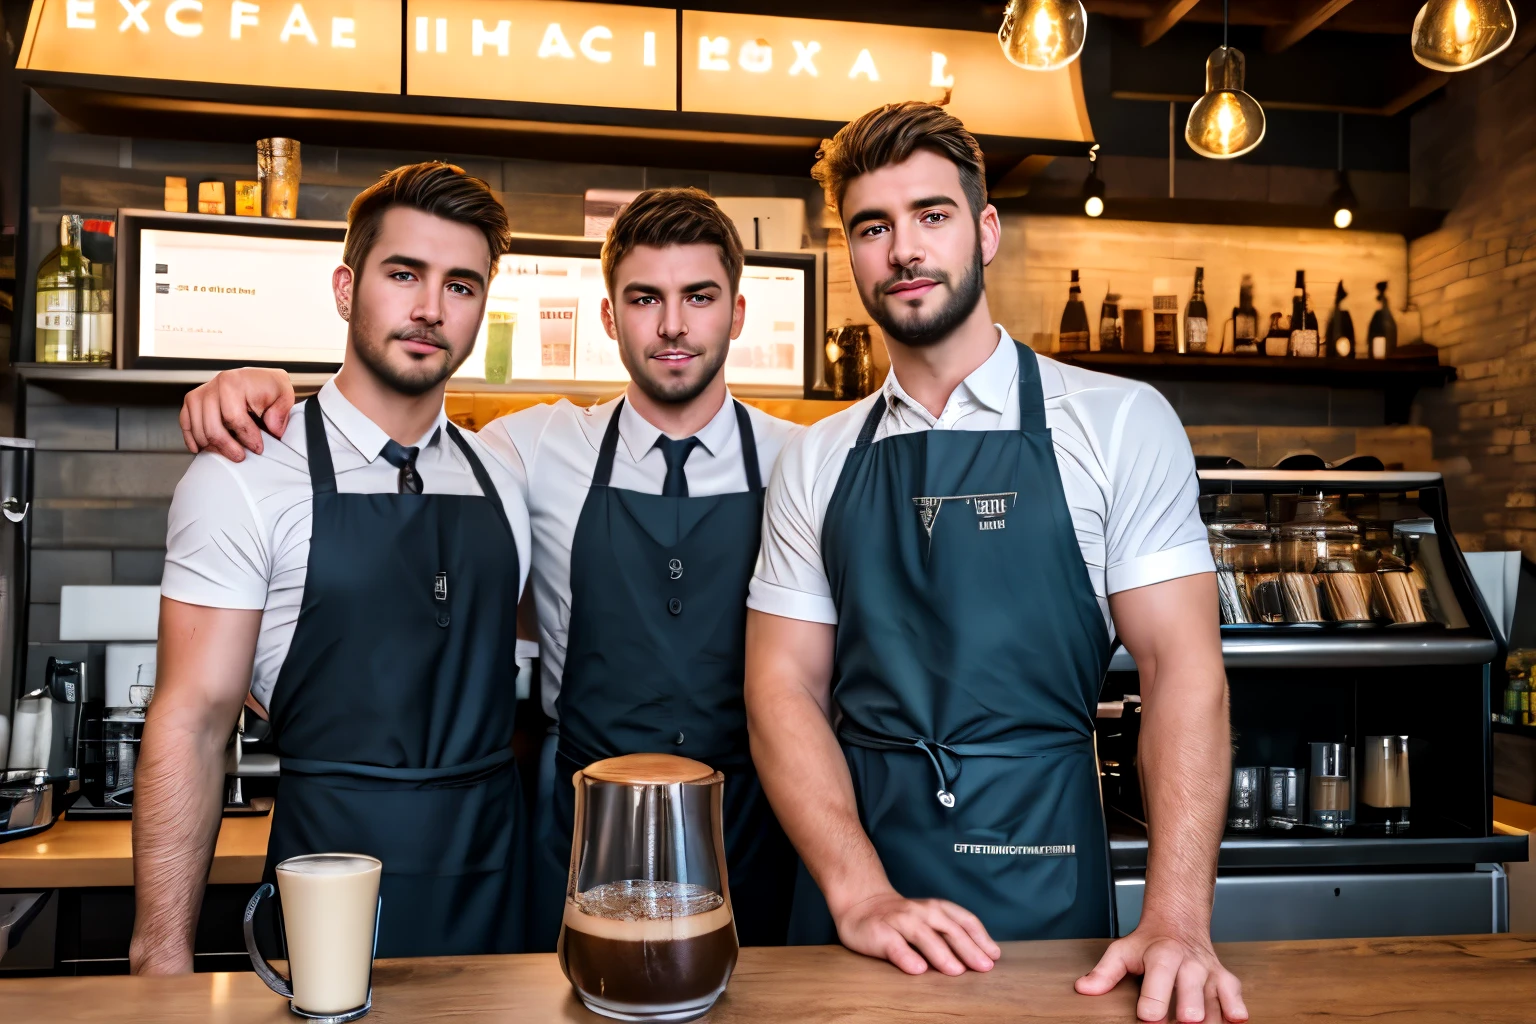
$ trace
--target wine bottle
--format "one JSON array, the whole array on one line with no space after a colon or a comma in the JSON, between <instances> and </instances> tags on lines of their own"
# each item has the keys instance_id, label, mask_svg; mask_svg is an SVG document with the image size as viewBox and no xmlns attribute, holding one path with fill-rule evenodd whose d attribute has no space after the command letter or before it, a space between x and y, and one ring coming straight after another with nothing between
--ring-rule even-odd
<instances>
[{"instance_id":1,"label":"wine bottle","mask_svg":"<svg viewBox=\"0 0 1536 1024\"><path fill-rule=\"evenodd\" d=\"M1185 354L1205 354L1207 350L1209 328L1208 315L1204 294L1203 275L1203 267L1196 267L1192 295L1186 306L1185 315Z\"/></svg>"},{"instance_id":2,"label":"wine bottle","mask_svg":"<svg viewBox=\"0 0 1536 1024\"><path fill-rule=\"evenodd\" d=\"M1362 350L1360 355L1378 359L1386 358L1394 353L1397 342L1397 325L1391 312L1386 293L1388 281L1377 282L1377 299L1379 307L1374 313L1370 322L1368 331L1369 345Z\"/></svg>"},{"instance_id":3,"label":"wine bottle","mask_svg":"<svg viewBox=\"0 0 1536 1024\"><path fill-rule=\"evenodd\" d=\"M1344 308L1344 300L1348 296L1341 281L1336 287L1335 307L1330 315L1327 331L1327 350L1330 355L1349 359L1355 355L1355 345L1354 328L1350 312Z\"/></svg>"},{"instance_id":4,"label":"wine bottle","mask_svg":"<svg viewBox=\"0 0 1536 1024\"><path fill-rule=\"evenodd\" d=\"M1250 275L1244 275L1241 282L1239 304L1233 311L1233 354L1255 354L1259 353L1258 316L1252 302L1253 282Z\"/></svg>"},{"instance_id":5,"label":"wine bottle","mask_svg":"<svg viewBox=\"0 0 1536 1024\"><path fill-rule=\"evenodd\" d=\"M60 220L58 246L43 259L36 276L36 359L41 362L72 362L81 359L82 313L88 304L89 272L81 247L83 219L80 215L65 215Z\"/></svg>"},{"instance_id":6,"label":"wine bottle","mask_svg":"<svg viewBox=\"0 0 1536 1024\"><path fill-rule=\"evenodd\" d=\"M1298 269L1296 276L1292 307L1288 355L1295 357L1317 357L1319 353L1318 337L1315 314L1310 312L1305 285L1304 271Z\"/></svg>"},{"instance_id":7,"label":"wine bottle","mask_svg":"<svg viewBox=\"0 0 1536 1024\"><path fill-rule=\"evenodd\" d=\"M1121 316L1119 306L1121 296L1108 290L1101 306L1101 312L1099 336L1100 340L1099 351L1121 351L1123 346Z\"/></svg>"},{"instance_id":8,"label":"wine bottle","mask_svg":"<svg viewBox=\"0 0 1536 1024\"><path fill-rule=\"evenodd\" d=\"M1081 299L1079 276L1079 271L1075 269L1071 271L1071 282L1068 299L1061 318L1059 340L1059 351L1063 353L1088 352L1090 347L1090 329L1084 305Z\"/></svg>"},{"instance_id":9,"label":"wine bottle","mask_svg":"<svg viewBox=\"0 0 1536 1024\"><path fill-rule=\"evenodd\" d=\"M1283 312L1273 312L1271 316L1269 328L1263 343L1262 353L1267 356L1284 356L1288 353L1289 345L1289 324Z\"/></svg>"}]
</instances>

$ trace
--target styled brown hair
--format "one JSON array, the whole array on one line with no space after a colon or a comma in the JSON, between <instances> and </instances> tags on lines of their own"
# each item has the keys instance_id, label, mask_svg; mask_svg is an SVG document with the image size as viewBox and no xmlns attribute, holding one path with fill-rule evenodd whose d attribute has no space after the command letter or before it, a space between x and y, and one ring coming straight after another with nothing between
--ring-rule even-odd
<instances>
[{"instance_id":1,"label":"styled brown hair","mask_svg":"<svg viewBox=\"0 0 1536 1024\"><path fill-rule=\"evenodd\" d=\"M927 149L949 159L958 169L962 187L973 215L978 216L987 204L984 157L975 138L956 117L933 103L909 101L877 107L844 126L832 139L824 141L811 172L813 178L823 186L829 202L839 211L849 183L859 176L907 159L920 149Z\"/></svg>"},{"instance_id":2,"label":"styled brown hair","mask_svg":"<svg viewBox=\"0 0 1536 1024\"><path fill-rule=\"evenodd\" d=\"M490 252L490 275L494 275L499 258L511 249L511 231L507 213L486 182L469 174L459 166L439 161L430 161L398 167L387 173L357 196L349 208L342 262L354 271L359 270L378 236L384 212L393 207L408 207L476 228L485 236Z\"/></svg>"},{"instance_id":3,"label":"styled brown hair","mask_svg":"<svg viewBox=\"0 0 1536 1024\"><path fill-rule=\"evenodd\" d=\"M611 226L601 250L601 264L606 285L611 293L615 269L619 262L637 246L665 247L671 245L707 244L718 247L728 275L733 296L738 290L745 258L743 246L734 224L708 193L693 187L651 189L642 192L619 212Z\"/></svg>"}]
</instances>

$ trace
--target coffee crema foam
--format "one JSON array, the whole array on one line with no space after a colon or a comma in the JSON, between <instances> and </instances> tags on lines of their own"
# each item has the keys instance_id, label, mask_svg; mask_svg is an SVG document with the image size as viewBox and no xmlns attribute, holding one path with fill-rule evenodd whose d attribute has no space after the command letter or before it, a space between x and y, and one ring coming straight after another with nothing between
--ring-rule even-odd
<instances>
[{"instance_id":1,"label":"coffee crema foam","mask_svg":"<svg viewBox=\"0 0 1536 1024\"><path fill-rule=\"evenodd\" d=\"M709 888L694 884L655 880L622 880L597 886L567 900L564 915L564 925L588 935L619 941L652 942L687 939L711 933L732 924L732 915L722 896Z\"/></svg>"},{"instance_id":2,"label":"coffee crema foam","mask_svg":"<svg viewBox=\"0 0 1536 1024\"><path fill-rule=\"evenodd\" d=\"M281 862L276 870L287 874L338 876L359 875L379 870L382 863L373 858L362 855L346 854L318 854L300 856Z\"/></svg>"}]
</instances>

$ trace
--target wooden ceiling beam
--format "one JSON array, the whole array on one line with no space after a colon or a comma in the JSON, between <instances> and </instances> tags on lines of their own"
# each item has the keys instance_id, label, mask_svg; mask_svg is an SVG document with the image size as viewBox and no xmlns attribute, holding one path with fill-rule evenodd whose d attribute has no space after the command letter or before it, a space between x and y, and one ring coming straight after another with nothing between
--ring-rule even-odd
<instances>
[{"instance_id":1,"label":"wooden ceiling beam","mask_svg":"<svg viewBox=\"0 0 1536 1024\"><path fill-rule=\"evenodd\" d=\"M1264 32L1263 47L1266 53L1282 52L1327 22L1349 4L1352 0L1311 0L1289 24L1272 26Z\"/></svg>"},{"instance_id":2,"label":"wooden ceiling beam","mask_svg":"<svg viewBox=\"0 0 1536 1024\"><path fill-rule=\"evenodd\" d=\"M1142 22L1140 33L1140 42L1143 47L1151 45L1159 39L1176 24L1197 4L1200 0L1167 0L1156 13Z\"/></svg>"},{"instance_id":3,"label":"wooden ceiling beam","mask_svg":"<svg viewBox=\"0 0 1536 1024\"><path fill-rule=\"evenodd\" d=\"M1328 30L1376 34L1408 34L1418 5L1397 0L1355 0L1339 13L1328 26ZM1232 0L1229 21L1234 26L1270 27L1288 25L1296 20L1296 3L1291 0ZM1090 14L1126 20L1143 21L1150 19L1161 11L1165 0L1083 0ZM1186 23L1220 24L1222 17L1220 4L1199 4L1181 19ZM999 18L1003 5L997 4Z\"/></svg>"}]
</instances>

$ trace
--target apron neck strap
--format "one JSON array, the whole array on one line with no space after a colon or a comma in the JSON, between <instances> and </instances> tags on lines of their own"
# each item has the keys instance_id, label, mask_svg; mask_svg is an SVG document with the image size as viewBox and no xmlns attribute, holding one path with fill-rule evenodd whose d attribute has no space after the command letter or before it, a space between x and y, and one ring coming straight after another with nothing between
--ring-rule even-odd
<instances>
[{"instance_id":1,"label":"apron neck strap","mask_svg":"<svg viewBox=\"0 0 1536 1024\"><path fill-rule=\"evenodd\" d=\"M464 455L485 498L489 499L496 515L508 532L509 537L514 535L497 489L492 481L481 460L454 424L450 422L446 424L448 435Z\"/></svg>"},{"instance_id":2,"label":"apron neck strap","mask_svg":"<svg viewBox=\"0 0 1536 1024\"><path fill-rule=\"evenodd\" d=\"M760 465L753 431L748 412L743 404L733 399L741 443L745 473L749 491L755 492L763 489ZM598 458L590 486L601 487L609 485L619 434L619 420L623 410L625 399L621 397L615 405L614 411L600 445Z\"/></svg>"},{"instance_id":3,"label":"apron neck strap","mask_svg":"<svg viewBox=\"0 0 1536 1024\"><path fill-rule=\"evenodd\" d=\"M308 400L304 417L307 448L307 459L313 494L330 494L336 492L335 475L324 422L324 413L317 394Z\"/></svg>"},{"instance_id":4,"label":"apron neck strap","mask_svg":"<svg viewBox=\"0 0 1536 1024\"><path fill-rule=\"evenodd\" d=\"M1018 389L1020 408L1020 430L1025 433L1044 433L1047 429L1043 392L1038 358L1032 350L1023 344L1015 341L1019 366Z\"/></svg>"},{"instance_id":5,"label":"apron neck strap","mask_svg":"<svg viewBox=\"0 0 1536 1024\"><path fill-rule=\"evenodd\" d=\"M748 491L757 492L763 489L760 467L755 438L748 411L741 401L733 399L738 427Z\"/></svg>"},{"instance_id":6,"label":"apron neck strap","mask_svg":"<svg viewBox=\"0 0 1536 1024\"><path fill-rule=\"evenodd\" d=\"M889 403L882 387L877 400L872 406L864 422L856 441L855 447L864 447L872 443L874 436L883 417L889 407Z\"/></svg>"}]
</instances>

